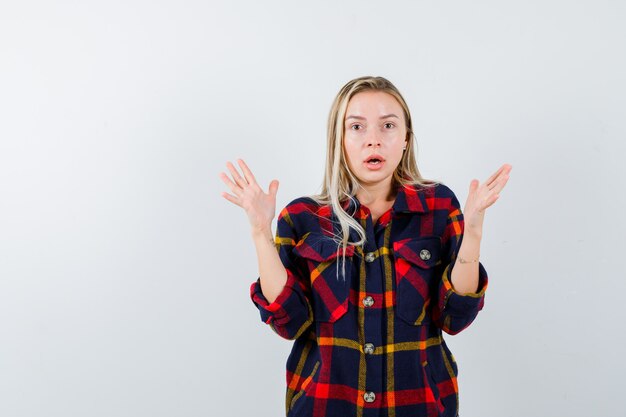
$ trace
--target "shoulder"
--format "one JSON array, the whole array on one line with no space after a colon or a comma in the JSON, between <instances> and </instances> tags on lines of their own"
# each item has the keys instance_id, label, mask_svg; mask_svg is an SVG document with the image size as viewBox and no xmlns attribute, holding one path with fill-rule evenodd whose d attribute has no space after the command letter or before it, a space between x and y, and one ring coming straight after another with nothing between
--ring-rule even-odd
<instances>
[{"instance_id":1,"label":"shoulder","mask_svg":"<svg viewBox=\"0 0 626 417\"><path fill-rule=\"evenodd\" d=\"M423 185L416 183L405 185L405 188L408 188L408 191L422 196L427 199L431 198L444 199L449 199L456 198L456 195L450 187L444 183L440 182L436 182L432 181L429 185Z\"/></svg>"},{"instance_id":2,"label":"shoulder","mask_svg":"<svg viewBox=\"0 0 626 417\"><path fill-rule=\"evenodd\" d=\"M452 189L447 185L442 183L438 183L436 187L434 187L433 194L433 198L435 199L434 206L439 208L448 212L448 213L455 212L460 209L460 203L456 195Z\"/></svg>"},{"instance_id":3,"label":"shoulder","mask_svg":"<svg viewBox=\"0 0 626 417\"><path fill-rule=\"evenodd\" d=\"M315 200L310 197L306 196L302 196L292 200L281 210L280 215L283 216L287 215L292 216L300 216L317 213L322 209L322 206L318 204Z\"/></svg>"},{"instance_id":4,"label":"shoulder","mask_svg":"<svg viewBox=\"0 0 626 417\"><path fill-rule=\"evenodd\" d=\"M320 227L320 223L326 219L330 218L330 206L326 205L321 205L315 200L308 196L303 196L291 200L280 212L278 216L278 222L287 224L292 228L302 231L307 230L313 230Z\"/></svg>"},{"instance_id":5,"label":"shoulder","mask_svg":"<svg viewBox=\"0 0 626 417\"><path fill-rule=\"evenodd\" d=\"M447 185L441 182L436 182L431 185L425 186L418 184L412 184L408 186L411 192L412 192L419 196L427 207L431 210L450 212L456 210L460 205L457 197L453 190Z\"/></svg>"},{"instance_id":6,"label":"shoulder","mask_svg":"<svg viewBox=\"0 0 626 417\"><path fill-rule=\"evenodd\" d=\"M437 183L433 188L433 193L434 197L441 198L456 198L456 196L452 189L450 187L443 183Z\"/></svg>"}]
</instances>

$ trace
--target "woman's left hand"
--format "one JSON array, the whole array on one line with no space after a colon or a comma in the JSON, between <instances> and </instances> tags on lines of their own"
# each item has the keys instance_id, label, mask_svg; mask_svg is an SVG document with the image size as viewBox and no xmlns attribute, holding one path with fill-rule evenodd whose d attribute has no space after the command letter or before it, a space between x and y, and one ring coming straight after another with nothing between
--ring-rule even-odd
<instances>
[{"instance_id":1,"label":"woman's left hand","mask_svg":"<svg viewBox=\"0 0 626 417\"><path fill-rule=\"evenodd\" d=\"M499 194L506 184L509 178L509 174L512 168L511 164L503 164L491 177L480 185L478 179L473 179L470 184L469 194L463 211L464 223L464 233L471 233L481 238L485 210L493 204L499 198Z\"/></svg>"}]
</instances>

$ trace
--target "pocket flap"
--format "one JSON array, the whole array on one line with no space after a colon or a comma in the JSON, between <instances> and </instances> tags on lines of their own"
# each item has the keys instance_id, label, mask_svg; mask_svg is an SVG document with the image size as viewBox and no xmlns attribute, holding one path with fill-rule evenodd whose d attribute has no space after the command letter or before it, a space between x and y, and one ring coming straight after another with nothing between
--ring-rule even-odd
<instances>
[{"instance_id":1,"label":"pocket flap","mask_svg":"<svg viewBox=\"0 0 626 417\"><path fill-rule=\"evenodd\" d=\"M409 238L393 242L394 256L403 258L421 268L425 269L430 268L440 263L441 242L441 238L434 235L433 237Z\"/></svg>"},{"instance_id":2,"label":"pocket flap","mask_svg":"<svg viewBox=\"0 0 626 417\"><path fill-rule=\"evenodd\" d=\"M311 259L320 262L329 261L338 257L342 257L344 252L342 247L339 245L329 237L318 233L307 233L296 245L293 250L301 257ZM352 245L348 245L345 250L345 256L349 257L353 256L356 247Z\"/></svg>"}]
</instances>

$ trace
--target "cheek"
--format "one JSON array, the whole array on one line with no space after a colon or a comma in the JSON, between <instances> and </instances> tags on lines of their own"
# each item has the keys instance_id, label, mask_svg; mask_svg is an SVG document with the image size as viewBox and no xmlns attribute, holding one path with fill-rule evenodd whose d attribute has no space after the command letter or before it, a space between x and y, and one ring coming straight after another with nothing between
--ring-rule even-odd
<instances>
[{"instance_id":1,"label":"cheek","mask_svg":"<svg viewBox=\"0 0 626 417\"><path fill-rule=\"evenodd\" d=\"M397 168L397 165L399 165L402 159L404 152L402 149L403 146L402 146L398 149L396 149L395 148L393 157L394 161L394 164Z\"/></svg>"},{"instance_id":2,"label":"cheek","mask_svg":"<svg viewBox=\"0 0 626 417\"><path fill-rule=\"evenodd\" d=\"M352 161L358 152L357 148L353 142L349 140L345 140L344 143L344 153L347 159L351 161L351 159Z\"/></svg>"}]
</instances>

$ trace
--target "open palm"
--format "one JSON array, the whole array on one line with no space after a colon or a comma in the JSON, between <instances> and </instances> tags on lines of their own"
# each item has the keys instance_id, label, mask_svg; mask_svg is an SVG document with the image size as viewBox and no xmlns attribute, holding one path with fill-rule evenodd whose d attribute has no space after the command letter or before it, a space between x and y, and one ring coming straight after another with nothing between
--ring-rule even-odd
<instances>
[{"instance_id":1,"label":"open palm","mask_svg":"<svg viewBox=\"0 0 626 417\"><path fill-rule=\"evenodd\" d=\"M255 178L251 171L242 159L237 160L241 168L243 177L231 162L227 162L227 166L231 173L232 179L225 173L221 171L220 176L224 182L230 189L234 195L223 192L220 194L227 200L241 207L245 210L254 233L259 232L271 228L271 222L275 215L276 205L276 196L279 182L276 180L271 181L269 188L269 192L265 193L257 183Z\"/></svg>"},{"instance_id":2,"label":"open palm","mask_svg":"<svg viewBox=\"0 0 626 417\"><path fill-rule=\"evenodd\" d=\"M481 185L477 179L473 179L470 184L469 194L463 211L466 231L480 235L482 234L484 215L487 208L494 204L499 197L502 190L508 181L512 167L510 164L503 164L500 168L485 181Z\"/></svg>"}]
</instances>

